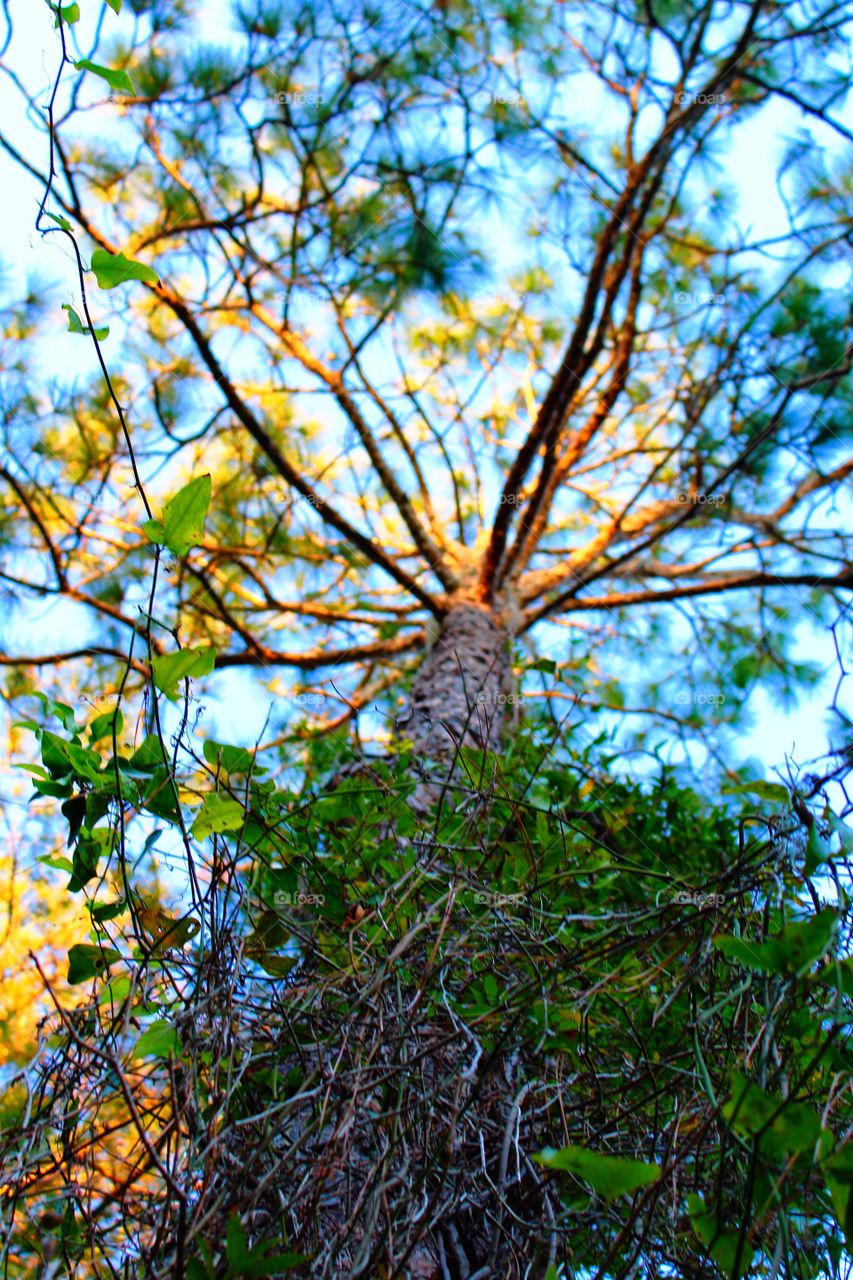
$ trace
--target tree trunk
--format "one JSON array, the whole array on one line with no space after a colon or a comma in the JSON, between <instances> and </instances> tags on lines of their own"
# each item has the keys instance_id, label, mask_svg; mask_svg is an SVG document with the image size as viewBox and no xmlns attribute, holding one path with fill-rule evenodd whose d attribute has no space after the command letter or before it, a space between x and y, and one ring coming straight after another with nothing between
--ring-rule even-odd
<instances>
[{"instance_id":1,"label":"tree trunk","mask_svg":"<svg viewBox=\"0 0 853 1280\"><path fill-rule=\"evenodd\" d=\"M466 777L458 759L460 746L499 751L506 706L511 699L510 633L487 607L467 601L451 607L446 616L436 643L427 654L413 684L408 706L395 725L400 738L413 744L415 768L422 779L411 802L418 811L425 811L443 795L450 781L460 783Z\"/></svg>"}]
</instances>

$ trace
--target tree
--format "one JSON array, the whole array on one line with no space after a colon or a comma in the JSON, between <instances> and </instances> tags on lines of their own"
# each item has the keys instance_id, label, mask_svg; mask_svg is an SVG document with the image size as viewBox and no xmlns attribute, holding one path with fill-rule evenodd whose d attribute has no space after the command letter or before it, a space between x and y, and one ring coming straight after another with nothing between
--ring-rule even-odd
<instances>
[{"instance_id":1,"label":"tree","mask_svg":"<svg viewBox=\"0 0 853 1280\"><path fill-rule=\"evenodd\" d=\"M718 754L757 680L795 687L810 676L788 656L790 609L806 606L839 637L853 579L848 536L836 513L851 464L840 448L850 401L849 306L836 282L850 230L836 145L844 129L843 10L834 4L681 4L364 6L237 5L227 47L197 38L204 9L134 0L125 12L54 9L60 53L41 154L2 131L0 144L40 186L37 229L74 252L81 295L64 305L69 337L98 361L76 381L34 391L31 350L45 311L36 292L7 312L2 532L11 617L45 600L73 608L70 643L3 644L10 700L42 692L36 793L61 802L72 850L72 890L90 897L93 941L71 950L74 976L99 990L84 1030L59 1008L63 1053L42 1065L42 1096L67 1109L81 1078L91 1090L90 1121L110 1107L136 1143L126 1176L91 1175L103 1213L70 1196L61 1218L65 1265L103 1267L130 1246L152 1274L265 1274L310 1264L314 1274L509 1274L574 1266L579 1274L693 1274L707 1252L729 1276L752 1263L803 1276L806 1248L823 1268L841 1258L823 1187L848 1231L844 1106L824 1072L847 1070L846 1054L819 1027L843 1001L845 898L822 904L813 879L842 873L850 833L825 798L844 773L844 756L788 786L756 782L762 840L663 772L645 787L620 776L619 747L588 748L552 707L642 717L634 742L656 751L697 737ZM784 232L748 234L719 175L738 135L783 105L802 122L778 163ZM232 670L278 691L282 672L317 673L254 751L219 724L198 747L189 685ZM192 911L170 915L135 884L134 861L157 848L156 819L183 849ZM656 1073L673 1027L691 1026L689 1090L664 1117ZM632 1099L618 1118L595 1073L597 1054ZM301 1177L277 1205L268 1188L285 1165L284 1134ZM378 705L388 726L379 743L365 744L359 723ZM103 865L120 868L121 897L97 902ZM578 1112L570 1122L559 1089L570 1062ZM733 1009L717 995L732 965L741 969ZM14 79L34 119L42 99L16 71ZM682 1203L669 1221L661 1208L665 1176ZM683 1157L674 1149L682 1112L693 1136ZM343 1218L328 1204L352 1178ZM592 1039L589 1010L612 1001ZM753 1231L743 1199L766 1215Z\"/></svg>"}]
</instances>

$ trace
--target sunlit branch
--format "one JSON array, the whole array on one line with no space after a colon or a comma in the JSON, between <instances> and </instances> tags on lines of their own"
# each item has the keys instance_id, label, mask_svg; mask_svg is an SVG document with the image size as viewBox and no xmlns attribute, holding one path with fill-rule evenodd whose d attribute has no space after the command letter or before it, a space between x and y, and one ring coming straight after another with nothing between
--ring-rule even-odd
<instances>
[{"instance_id":1,"label":"sunlit branch","mask_svg":"<svg viewBox=\"0 0 853 1280\"><path fill-rule=\"evenodd\" d=\"M840 590L853 590L853 567L848 567L835 576L808 574L777 575L765 572L737 574L720 574L716 577L687 585L663 590L639 590L631 592L618 592L598 597L578 597L547 603L527 613L524 629L528 629L537 622L554 615L600 609L611 610L642 604L655 604L743 589L803 586L831 591Z\"/></svg>"}]
</instances>

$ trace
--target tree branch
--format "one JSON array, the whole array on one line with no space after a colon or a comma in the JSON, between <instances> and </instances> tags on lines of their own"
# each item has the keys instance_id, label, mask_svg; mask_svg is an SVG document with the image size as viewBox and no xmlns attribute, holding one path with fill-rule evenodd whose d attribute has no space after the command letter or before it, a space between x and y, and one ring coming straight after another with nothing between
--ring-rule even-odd
<instances>
[{"instance_id":1,"label":"tree branch","mask_svg":"<svg viewBox=\"0 0 853 1280\"><path fill-rule=\"evenodd\" d=\"M848 566L836 576L808 574L792 575L776 575L765 572L726 575L722 574L692 584L656 591L652 589L610 594L602 597L563 599L546 604L527 613L523 631L545 618L559 614L603 609L610 610L641 604L664 603L687 598L721 593L726 591L759 587L765 588L796 586L805 586L830 590L853 590L853 566Z\"/></svg>"}]
</instances>

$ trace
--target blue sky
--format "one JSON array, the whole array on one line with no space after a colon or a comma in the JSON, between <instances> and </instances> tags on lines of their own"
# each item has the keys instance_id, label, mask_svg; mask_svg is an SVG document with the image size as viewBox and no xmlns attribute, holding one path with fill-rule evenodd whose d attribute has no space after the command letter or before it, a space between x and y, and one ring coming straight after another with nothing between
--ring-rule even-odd
<instances>
[{"instance_id":1,"label":"blue sky","mask_svg":"<svg viewBox=\"0 0 853 1280\"><path fill-rule=\"evenodd\" d=\"M0 180L5 197L3 246L0 252L9 295L21 291L29 278L49 283L54 304L51 313L53 324L38 352L38 372L46 378L76 370L83 376L95 369L94 353L80 339L64 333L63 301L79 307L74 264L61 236L43 243L32 227L40 190L4 153L0 153ZM796 709L782 709L762 690L753 694L752 725L739 738L736 751L740 758L757 757L767 769L782 765L787 754L801 763L826 751L828 744L828 707L837 686L838 668L832 637L815 622L805 604L807 589L789 589L787 623L795 630L797 659L815 661L825 673L816 687L803 694ZM788 225L776 188L775 175L786 137L804 124L792 105L777 101L740 127L726 161L725 183L737 194L738 221L763 237L782 233ZM15 30L10 62L26 70L27 84L50 86L58 60L57 40L48 6L30 5L15 17ZM0 80L0 106L6 119L21 120L15 132L24 151L32 141L41 151L44 141L20 117L20 98L5 80ZM250 698L241 692L241 737L251 740L262 726L271 699L263 690L256 688ZM205 8L211 20L207 28L223 43L228 37L224 5L216 1ZM17 634L22 643L38 634L47 620L47 610L37 609ZM235 678L230 676L220 684L219 704L225 706L234 696ZM853 716L853 677L842 688L841 704ZM113 361L120 354L121 333L116 331L105 347ZM82 2L84 20L99 9L98 4ZM69 627L77 625L74 609L62 610ZM817 126L814 139L830 141L828 132ZM853 112L849 107L837 115L853 124ZM844 285L840 270L833 284ZM51 614L51 626L57 626L57 614ZM584 106L594 113L594 100Z\"/></svg>"}]
</instances>

